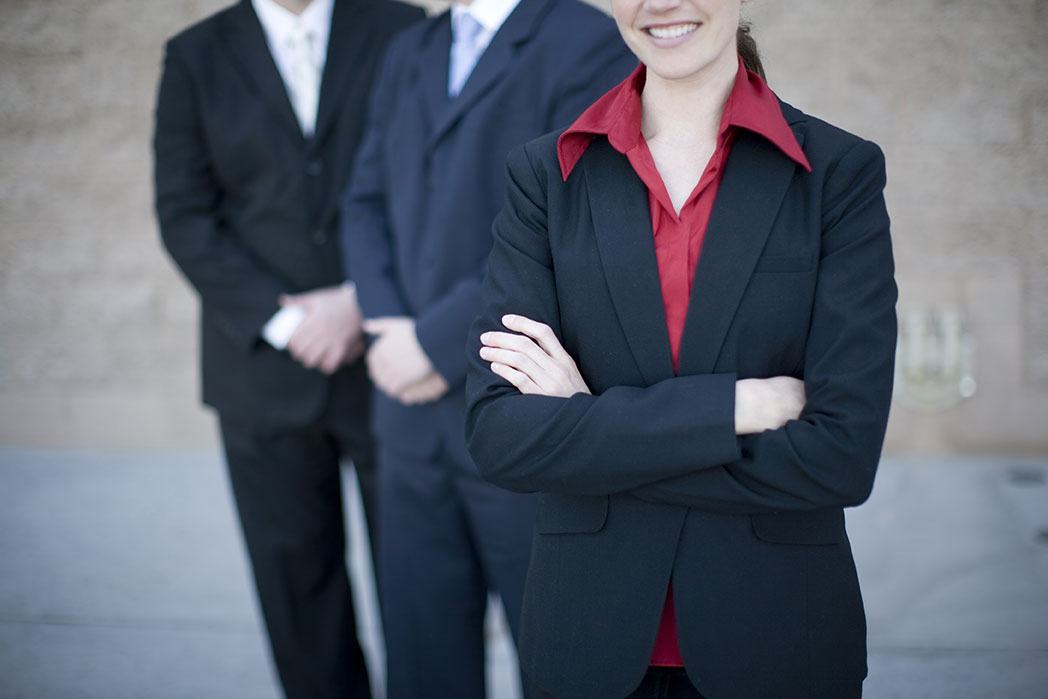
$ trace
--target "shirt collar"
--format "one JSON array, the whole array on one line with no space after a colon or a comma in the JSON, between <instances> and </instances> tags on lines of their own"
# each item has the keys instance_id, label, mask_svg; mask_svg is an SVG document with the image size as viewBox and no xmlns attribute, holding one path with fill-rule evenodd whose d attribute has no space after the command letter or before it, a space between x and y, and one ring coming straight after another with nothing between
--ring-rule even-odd
<instances>
[{"instance_id":1,"label":"shirt collar","mask_svg":"<svg viewBox=\"0 0 1048 699\"><path fill-rule=\"evenodd\" d=\"M485 32L492 35L497 32L505 21L517 6L521 0L473 0L469 4L457 3L452 5L451 10L453 18L457 18L460 14L469 14L484 28Z\"/></svg>"},{"instance_id":2,"label":"shirt collar","mask_svg":"<svg viewBox=\"0 0 1048 699\"><path fill-rule=\"evenodd\" d=\"M595 136L604 135L618 152L625 153L636 146L641 137L641 95L646 75L646 67L641 63L629 77L590 106L558 139L557 150L563 180L567 179ZM744 128L764 137L807 171L811 172L811 166L784 117L777 97L760 77L745 69L740 59L736 80L726 103L720 126L722 136L729 128Z\"/></svg>"},{"instance_id":3,"label":"shirt collar","mask_svg":"<svg viewBox=\"0 0 1048 699\"><path fill-rule=\"evenodd\" d=\"M300 26L314 36L314 46L323 47L327 46L332 14L335 0L313 0L300 15L296 15L273 0L250 0L267 36L273 44L283 44L289 39L296 27Z\"/></svg>"}]
</instances>

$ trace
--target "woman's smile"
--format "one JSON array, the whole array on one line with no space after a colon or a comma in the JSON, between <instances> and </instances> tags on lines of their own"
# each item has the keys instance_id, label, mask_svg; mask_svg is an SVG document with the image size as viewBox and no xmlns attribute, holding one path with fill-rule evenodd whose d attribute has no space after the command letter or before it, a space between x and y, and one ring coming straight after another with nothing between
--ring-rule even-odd
<instances>
[{"instance_id":1,"label":"woman's smile","mask_svg":"<svg viewBox=\"0 0 1048 699\"><path fill-rule=\"evenodd\" d=\"M748 0L611 0L613 13L625 42L647 69L647 79L678 80L700 78L707 75L719 75L729 80L734 76L737 66L736 34L740 19L740 6Z\"/></svg>"},{"instance_id":2,"label":"woman's smile","mask_svg":"<svg viewBox=\"0 0 1048 699\"><path fill-rule=\"evenodd\" d=\"M681 38L694 32L699 28L700 24L695 22L684 22L671 24L646 27L645 31L656 40L672 40Z\"/></svg>"}]
</instances>

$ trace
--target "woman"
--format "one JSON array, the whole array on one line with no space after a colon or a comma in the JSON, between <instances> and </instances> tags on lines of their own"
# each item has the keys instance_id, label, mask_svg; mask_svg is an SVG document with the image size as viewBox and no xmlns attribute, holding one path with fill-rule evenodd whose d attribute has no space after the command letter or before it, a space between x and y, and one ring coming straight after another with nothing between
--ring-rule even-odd
<instances>
[{"instance_id":1,"label":"woman","mask_svg":"<svg viewBox=\"0 0 1048 699\"><path fill-rule=\"evenodd\" d=\"M472 330L467 428L471 451L483 476L509 489L541 492L518 649L537 696L578 697L668 696L721 698L859 697L866 672L865 619L841 508L862 503L870 493L888 416L896 334L893 264L883 193L886 173L879 148L779 102L762 81L753 43L739 21L740 0L611 0L616 22L642 66L564 132L536 140L510 155L508 202L496 222L482 312Z\"/></svg>"}]
</instances>

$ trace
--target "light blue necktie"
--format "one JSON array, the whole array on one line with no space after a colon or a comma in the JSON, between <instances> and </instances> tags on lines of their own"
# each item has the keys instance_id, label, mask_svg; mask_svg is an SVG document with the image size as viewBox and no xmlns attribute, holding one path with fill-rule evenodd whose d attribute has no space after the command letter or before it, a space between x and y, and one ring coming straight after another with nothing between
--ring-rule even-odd
<instances>
[{"instance_id":1,"label":"light blue necktie","mask_svg":"<svg viewBox=\"0 0 1048 699\"><path fill-rule=\"evenodd\" d=\"M479 39L484 27L471 15L467 12L463 12L453 17L453 42L451 48L448 81L448 91L449 97L456 97L460 92L482 52L479 48Z\"/></svg>"}]
</instances>

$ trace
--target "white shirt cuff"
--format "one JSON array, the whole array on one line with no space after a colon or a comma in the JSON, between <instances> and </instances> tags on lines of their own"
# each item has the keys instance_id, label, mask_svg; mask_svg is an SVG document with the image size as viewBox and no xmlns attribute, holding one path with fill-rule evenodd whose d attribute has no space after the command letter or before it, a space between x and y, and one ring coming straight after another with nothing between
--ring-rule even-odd
<instances>
[{"instance_id":1,"label":"white shirt cuff","mask_svg":"<svg viewBox=\"0 0 1048 699\"><path fill-rule=\"evenodd\" d=\"M284 350L296 330L304 319L306 314L302 307L293 305L284 307L275 313L262 329L262 336L270 345L279 350Z\"/></svg>"}]
</instances>

